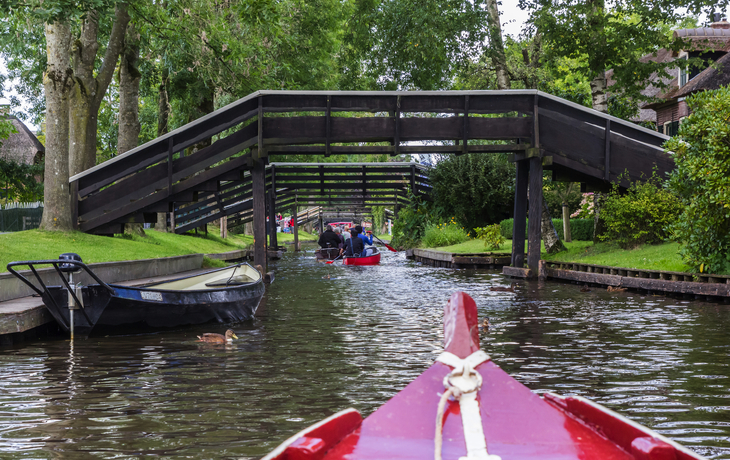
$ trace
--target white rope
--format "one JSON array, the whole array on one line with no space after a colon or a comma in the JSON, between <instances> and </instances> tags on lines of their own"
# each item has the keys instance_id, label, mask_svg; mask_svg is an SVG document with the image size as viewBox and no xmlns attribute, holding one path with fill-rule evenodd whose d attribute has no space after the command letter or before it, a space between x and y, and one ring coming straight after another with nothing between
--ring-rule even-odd
<instances>
[{"instance_id":1,"label":"white rope","mask_svg":"<svg viewBox=\"0 0 730 460\"><path fill-rule=\"evenodd\" d=\"M499 456L488 454L479 405L476 399L479 390L482 384L482 376L474 369L480 364L490 359L486 353L480 350L462 360L451 352L443 352L436 360L454 368L452 372L446 375L443 382L446 390L440 399L437 412L435 440L435 460L442 460L442 443L443 417L448 400L452 395L459 403L467 451L467 455L459 460L502 460Z\"/></svg>"}]
</instances>

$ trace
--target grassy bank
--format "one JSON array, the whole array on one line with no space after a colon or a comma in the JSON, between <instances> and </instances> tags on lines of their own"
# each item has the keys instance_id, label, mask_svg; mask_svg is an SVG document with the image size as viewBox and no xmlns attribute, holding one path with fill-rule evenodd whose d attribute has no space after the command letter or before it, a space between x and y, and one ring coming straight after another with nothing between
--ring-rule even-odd
<instances>
[{"instance_id":1,"label":"grassy bank","mask_svg":"<svg viewBox=\"0 0 730 460\"><path fill-rule=\"evenodd\" d=\"M250 236L234 235L224 240L212 233L206 235L202 233L197 236L193 234L177 235L146 229L147 237L118 236L110 237L91 235L78 232L66 233L35 230L18 232L0 235L0 271L6 271L6 264L12 261L47 259L55 259L63 252L74 252L80 255L85 263L156 258L198 253L220 253L248 247L254 240Z\"/></svg>"},{"instance_id":2,"label":"grassy bank","mask_svg":"<svg viewBox=\"0 0 730 460\"><path fill-rule=\"evenodd\" d=\"M568 250L557 254L545 254L543 244L541 257L546 260L560 262L578 262L590 264L630 268L685 272L690 271L678 254L679 248L679 243L667 243L656 245L645 245L636 249L626 250L609 243L594 244L586 241L576 241L565 244ZM456 245L429 249L453 253L512 252L511 240L507 240L499 250L490 250L485 248L482 240L470 240Z\"/></svg>"}]
</instances>

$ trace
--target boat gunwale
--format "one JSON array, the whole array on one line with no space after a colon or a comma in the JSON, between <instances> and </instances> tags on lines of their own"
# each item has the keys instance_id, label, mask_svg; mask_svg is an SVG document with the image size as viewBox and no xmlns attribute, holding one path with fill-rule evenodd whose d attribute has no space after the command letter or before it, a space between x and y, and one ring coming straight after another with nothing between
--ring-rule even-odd
<instances>
[{"instance_id":1,"label":"boat gunwale","mask_svg":"<svg viewBox=\"0 0 730 460\"><path fill-rule=\"evenodd\" d=\"M111 287L117 289L117 288L138 291L145 291L165 293L176 293L180 294L197 293L202 293L235 290L255 286L259 284L263 284L263 277L258 270L245 261L234 266L218 268L194 275L182 277L140 286L125 286L117 284L107 284ZM158 286L161 284L170 283L205 275L221 271L239 267L246 265L259 274L259 279L249 283L239 284L216 288L188 290L182 290L160 289L148 288L148 286ZM114 297L121 297L115 292Z\"/></svg>"}]
</instances>

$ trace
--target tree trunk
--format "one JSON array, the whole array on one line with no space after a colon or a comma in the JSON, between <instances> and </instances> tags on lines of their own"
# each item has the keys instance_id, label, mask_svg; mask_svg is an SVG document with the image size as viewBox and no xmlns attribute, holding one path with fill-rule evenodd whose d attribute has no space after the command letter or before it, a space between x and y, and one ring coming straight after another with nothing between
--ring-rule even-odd
<instances>
[{"instance_id":1,"label":"tree trunk","mask_svg":"<svg viewBox=\"0 0 730 460\"><path fill-rule=\"evenodd\" d=\"M502 37L501 26L501 22L498 7L498 0L487 0L487 8L489 16L488 27L492 61L495 67L496 71L498 89L503 90L511 88L511 84L507 64Z\"/></svg>"},{"instance_id":2,"label":"tree trunk","mask_svg":"<svg viewBox=\"0 0 730 460\"><path fill-rule=\"evenodd\" d=\"M43 76L46 106L46 127L44 189L44 209L40 229L47 230L71 231L74 227L72 219L68 180L69 176L69 96L74 83L70 64L71 35L68 23L59 21L44 26L47 46L47 66Z\"/></svg>"},{"instance_id":3,"label":"tree trunk","mask_svg":"<svg viewBox=\"0 0 730 460\"><path fill-rule=\"evenodd\" d=\"M566 248L559 238L556 230L553 224L548 207L543 194L543 201L541 219L541 229L543 242L547 253L550 254L565 251Z\"/></svg>"},{"instance_id":4,"label":"tree trunk","mask_svg":"<svg viewBox=\"0 0 730 460\"><path fill-rule=\"evenodd\" d=\"M139 113L139 92L141 75L137 67L137 63L139 55L138 35L133 24L129 24L120 66L119 77L119 119L118 142L118 153L120 154L138 147L140 130Z\"/></svg>"},{"instance_id":5,"label":"tree trunk","mask_svg":"<svg viewBox=\"0 0 730 460\"><path fill-rule=\"evenodd\" d=\"M593 109L604 113L608 113L607 86L606 75L604 70L590 82Z\"/></svg>"},{"instance_id":6,"label":"tree trunk","mask_svg":"<svg viewBox=\"0 0 730 460\"><path fill-rule=\"evenodd\" d=\"M159 137L167 133L169 129L169 117L171 108L169 102L167 87L169 76L168 68L164 68L162 74L162 80L158 88L158 119L157 136ZM157 222L155 226L155 230L163 232L167 232L167 221L168 213L161 212L157 214Z\"/></svg>"},{"instance_id":7,"label":"tree trunk","mask_svg":"<svg viewBox=\"0 0 730 460\"><path fill-rule=\"evenodd\" d=\"M139 90L141 75L137 68L137 63L139 55L139 37L133 24L129 24L126 35L124 47L121 56L119 75L119 113L118 142L117 146L118 154L131 150L138 146L140 129L139 116ZM124 233L146 236L143 224L137 223L127 223L125 227Z\"/></svg>"},{"instance_id":8,"label":"tree trunk","mask_svg":"<svg viewBox=\"0 0 730 460\"><path fill-rule=\"evenodd\" d=\"M594 244L600 242L599 236L603 233L605 228L605 224L600 214L604 198L602 194L596 191L593 196L594 202L594 233L593 240Z\"/></svg>"},{"instance_id":9,"label":"tree trunk","mask_svg":"<svg viewBox=\"0 0 730 460\"><path fill-rule=\"evenodd\" d=\"M97 53L99 48L98 39L99 26L98 21L98 12L94 10L87 12L80 38L74 43L73 58L73 68L75 84L71 99L69 123L70 138L69 167L72 176L96 165L96 151L98 112L102 101L114 74L118 57L123 47L125 34L130 18L124 3L118 3L115 12L115 19L102 63L95 78L94 73Z\"/></svg>"},{"instance_id":10,"label":"tree trunk","mask_svg":"<svg viewBox=\"0 0 730 460\"><path fill-rule=\"evenodd\" d=\"M564 202L562 204L563 227L564 231L564 242L572 242L572 239L570 223L570 214L568 206L568 203Z\"/></svg>"}]
</instances>

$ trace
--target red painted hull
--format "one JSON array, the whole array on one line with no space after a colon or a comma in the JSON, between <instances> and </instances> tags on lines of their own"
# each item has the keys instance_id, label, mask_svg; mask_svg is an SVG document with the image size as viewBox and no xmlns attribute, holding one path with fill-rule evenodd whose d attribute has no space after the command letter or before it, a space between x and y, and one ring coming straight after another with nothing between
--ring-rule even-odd
<instances>
[{"instance_id":1,"label":"red painted hull","mask_svg":"<svg viewBox=\"0 0 730 460\"><path fill-rule=\"evenodd\" d=\"M354 265L358 266L373 265L378 265L381 259L381 255L382 254L378 253L368 257L352 257L344 258L343 265Z\"/></svg>"},{"instance_id":2,"label":"red painted hull","mask_svg":"<svg viewBox=\"0 0 730 460\"><path fill-rule=\"evenodd\" d=\"M677 444L599 405L579 397L562 397L550 394L540 397L488 360L474 368L484 379L477 398L488 453L504 460L519 459L597 459L605 460L632 459L653 460L668 459L685 460L703 458ZM345 410L293 436L263 460L324 459L328 460L383 459L434 459L434 440L438 402L444 390L443 379L453 368L437 361L413 382L364 420L355 409ZM479 350L478 321L475 302L465 293L455 293L446 307L444 325L445 350L462 359ZM466 444L458 401L447 401L443 419L443 459L455 460L466 456Z\"/></svg>"}]
</instances>

